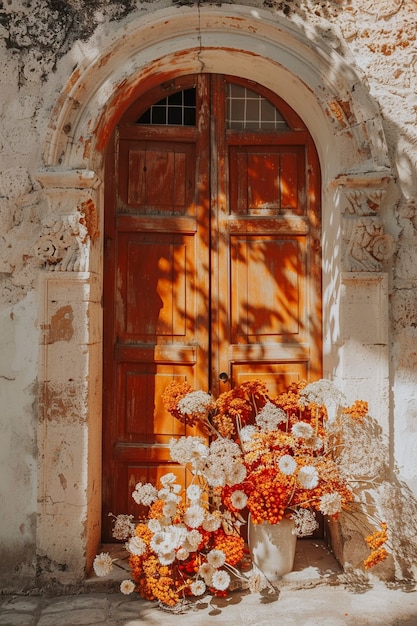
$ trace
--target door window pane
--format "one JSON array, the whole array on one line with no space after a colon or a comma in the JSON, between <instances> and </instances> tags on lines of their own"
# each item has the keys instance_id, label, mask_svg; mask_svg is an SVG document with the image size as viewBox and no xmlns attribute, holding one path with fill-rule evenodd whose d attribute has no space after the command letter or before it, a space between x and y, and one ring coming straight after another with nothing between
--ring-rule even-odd
<instances>
[{"instance_id":1,"label":"door window pane","mask_svg":"<svg viewBox=\"0 0 417 626\"><path fill-rule=\"evenodd\" d=\"M272 103L262 96L245 87L232 83L228 83L227 90L226 113L226 125L228 129L251 130L289 130L287 123L281 114Z\"/></svg>"},{"instance_id":2,"label":"door window pane","mask_svg":"<svg viewBox=\"0 0 417 626\"><path fill-rule=\"evenodd\" d=\"M148 110L143 113L137 121L137 124L146 125L166 125L189 126L195 126L196 122L196 88L190 88L167 96L151 106Z\"/></svg>"}]
</instances>

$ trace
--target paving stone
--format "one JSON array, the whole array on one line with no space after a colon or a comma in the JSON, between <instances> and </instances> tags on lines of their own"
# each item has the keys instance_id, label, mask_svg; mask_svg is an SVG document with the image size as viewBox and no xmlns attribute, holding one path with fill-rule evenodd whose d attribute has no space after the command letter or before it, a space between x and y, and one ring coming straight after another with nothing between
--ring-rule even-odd
<instances>
[{"instance_id":1,"label":"paving stone","mask_svg":"<svg viewBox=\"0 0 417 626\"><path fill-rule=\"evenodd\" d=\"M144 610L144 600L134 600L125 602L117 603L112 604L110 614L113 619L117 619L122 620L132 619L140 617Z\"/></svg>"},{"instance_id":2,"label":"paving stone","mask_svg":"<svg viewBox=\"0 0 417 626\"><path fill-rule=\"evenodd\" d=\"M68 608L65 612L55 612L47 614L42 614L37 624L37 626L88 626L98 624L106 621L106 611L102 609L87 608L81 609L72 609Z\"/></svg>"},{"instance_id":3,"label":"paving stone","mask_svg":"<svg viewBox=\"0 0 417 626\"><path fill-rule=\"evenodd\" d=\"M42 613L48 613L63 612L76 609L100 609L106 611L110 605L109 599L95 595L92 596L88 595L81 595L79 596L60 597L59 599L51 598L49 605L44 609Z\"/></svg>"},{"instance_id":4,"label":"paving stone","mask_svg":"<svg viewBox=\"0 0 417 626\"><path fill-rule=\"evenodd\" d=\"M365 588L355 588L351 585L318 583L312 580L303 587L298 583L285 583L273 594L253 594L236 590L226 598L215 598L208 596L193 604L185 614L175 614L159 609L156 604L142 599L136 594L127 597L117 593L96 593L72 596L45 597L13 597L5 598L0 609L0 626L185 626L276 626L372 626L417 626L417 590L414 584L403 587L390 588L381 583Z\"/></svg>"},{"instance_id":5,"label":"paving stone","mask_svg":"<svg viewBox=\"0 0 417 626\"><path fill-rule=\"evenodd\" d=\"M0 616L0 626L35 626L36 622L36 618L29 614L16 612L12 613L2 613Z\"/></svg>"},{"instance_id":6,"label":"paving stone","mask_svg":"<svg viewBox=\"0 0 417 626\"><path fill-rule=\"evenodd\" d=\"M40 605L41 604L41 600L37 598L29 598L13 597L2 604L1 609L3 611L15 611L26 612L34 614Z\"/></svg>"}]
</instances>

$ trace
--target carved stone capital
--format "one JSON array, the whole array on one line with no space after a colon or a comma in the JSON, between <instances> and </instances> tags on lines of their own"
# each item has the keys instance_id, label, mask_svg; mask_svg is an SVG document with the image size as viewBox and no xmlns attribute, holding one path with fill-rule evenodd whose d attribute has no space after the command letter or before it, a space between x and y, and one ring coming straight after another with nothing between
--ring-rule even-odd
<instances>
[{"instance_id":1,"label":"carved stone capital","mask_svg":"<svg viewBox=\"0 0 417 626\"><path fill-rule=\"evenodd\" d=\"M74 215L70 215L59 219L50 219L44 224L35 248L36 255L44 262L46 267L53 271L86 271L88 262L88 247L86 241L86 229Z\"/></svg>"},{"instance_id":2,"label":"carved stone capital","mask_svg":"<svg viewBox=\"0 0 417 626\"><path fill-rule=\"evenodd\" d=\"M380 207L386 194L390 180L390 175L385 171L377 172L354 173L339 176L333 181L339 190L340 208L342 216L342 270L348 272L375 272L382 271L382 266L393 254L395 250L395 243L391 235L385 233L383 221L379 215Z\"/></svg>"},{"instance_id":3,"label":"carved stone capital","mask_svg":"<svg viewBox=\"0 0 417 626\"><path fill-rule=\"evenodd\" d=\"M54 271L88 271L90 242L98 237L98 218L96 206L96 191L101 181L94 172L85 170L72 170L68 171L39 171L37 177L42 186L48 202L49 213L43 224L41 233L35 247L36 254L44 262L46 267Z\"/></svg>"},{"instance_id":4,"label":"carved stone capital","mask_svg":"<svg viewBox=\"0 0 417 626\"><path fill-rule=\"evenodd\" d=\"M379 217L373 216L364 216L360 217L344 217L342 224L343 248L343 270L348 272L357 271L381 271L383 263L391 257L395 251L396 245L391 235L384 233L384 229L382 221Z\"/></svg>"},{"instance_id":5,"label":"carved stone capital","mask_svg":"<svg viewBox=\"0 0 417 626\"><path fill-rule=\"evenodd\" d=\"M346 208L346 212L351 215L365 216L374 214L378 212L380 207L381 202L385 193L385 189L345 189L344 192L348 203Z\"/></svg>"},{"instance_id":6,"label":"carved stone capital","mask_svg":"<svg viewBox=\"0 0 417 626\"><path fill-rule=\"evenodd\" d=\"M335 180L335 184L340 188L346 200L342 209L343 214L362 216L375 215L379 212L380 206L386 193L390 179L388 175L375 172L370 173L340 176Z\"/></svg>"}]
</instances>

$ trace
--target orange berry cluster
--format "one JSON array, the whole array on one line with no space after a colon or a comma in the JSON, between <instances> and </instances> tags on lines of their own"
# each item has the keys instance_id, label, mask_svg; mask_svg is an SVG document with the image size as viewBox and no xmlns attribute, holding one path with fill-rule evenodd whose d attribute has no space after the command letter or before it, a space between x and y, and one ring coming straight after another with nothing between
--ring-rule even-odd
<instances>
[{"instance_id":1,"label":"orange berry cluster","mask_svg":"<svg viewBox=\"0 0 417 626\"><path fill-rule=\"evenodd\" d=\"M360 400L356 400L352 406L344 409L342 413L347 414L353 419L356 420L360 423L362 423L364 418L368 413L368 402Z\"/></svg>"},{"instance_id":2,"label":"orange berry cluster","mask_svg":"<svg viewBox=\"0 0 417 626\"><path fill-rule=\"evenodd\" d=\"M225 553L227 563L233 566L241 561L245 552L245 543L243 538L239 535L228 535L221 528L214 532L214 548L221 550Z\"/></svg>"},{"instance_id":3,"label":"orange berry cluster","mask_svg":"<svg viewBox=\"0 0 417 626\"><path fill-rule=\"evenodd\" d=\"M381 547L388 539L387 534L387 525L384 521L381 525L381 531L376 531L372 534L366 537L365 540L367 544L371 550L375 550Z\"/></svg>"},{"instance_id":4,"label":"orange berry cluster","mask_svg":"<svg viewBox=\"0 0 417 626\"><path fill-rule=\"evenodd\" d=\"M386 559L387 555L387 552L385 548L381 548L379 549L371 552L371 553L364 562L365 569L368 569L372 567Z\"/></svg>"},{"instance_id":5,"label":"orange berry cluster","mask_svg":"<svg viewBox=\"0 0 417 626\"><path fill-rule=\"evenodd\" d=\"M129 560L129 565L131 569L133 579L137 584L138 591L143 598L152 601L156 599L169 606L173 606L179 602L182 597L188 593L192 580L186 575L189 573L196 573L194 567L189 571L183 566L181 571L177 564L166 566L161 565L157 557L150 552L146 552L143 556L130 555Z\"/></svg>"},{"instance_id":6,"label":"orange berry cluster","mask_svg":"<svg viewBox=\"0 0 417 626\"><path fill-rule=\"evenodd\" d=\"M225 414L221 413L215 414L212 418L213 426L219 433L222 437L226 438L230 438L234 435L236 430L234 422L232 418Z\"/></svg>"},{"instance_id":7,"label":"orange berry cluster","mask_svg":"<svg viewBox=\"0 0 417 626\"><path fill-rule=\"evenodd\" d=\"M285 478L276 473L276 470L270 469L264 469L253 474L253 483L249 489L250 493L248 498L247 507L251 514L252 521L255 523L261 523L267 521L272 524L278 524L284 516L285 510L289 503L289 495L292 491L291 484L293 480L291 477Z\"/></svg>"},{"instance_id":8,"label":"orange berry cluster","mask_svg":"<svg viewBox=\"0 0 417 626\"><path fill-rule=\"evenodd\" d=\"M158 519L162 517L163 515L163 509L166 503L163 500L159 499L154 502L151 506L149 510L148 517L150 519Z\"/></svg>"},{"instance_id":9,"label":"orange berry cluster","mask_svg":"<svg viewBox=\"0 0 417 626\"><path fill-rule=\"evenodd\" d=\"M239 386L221 394L216 401L217 417L217 424L223 420L226 422L231 419L234 425L237 416L239 416L242 426L254 421L255 415L266 403L268 399L268 392L265 384L258 380L253 381L246 381Z\"/></svg>"}]
</instances>

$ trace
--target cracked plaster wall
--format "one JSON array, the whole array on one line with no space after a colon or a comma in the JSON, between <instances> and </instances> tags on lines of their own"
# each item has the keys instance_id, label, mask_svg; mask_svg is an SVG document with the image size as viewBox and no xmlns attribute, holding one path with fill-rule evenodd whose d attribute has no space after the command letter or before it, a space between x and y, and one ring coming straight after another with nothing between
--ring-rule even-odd
<instances>
[{"instance_id":1,"label":"cracked plaster wall","mask_svg":"<svg viewBox=\"0 0 417 626\"><path fill-rule=\"evenodd\" d=\"M36 439L39 359L38 347L44 328L39 327L38 273L45 268L45 257L39 254L39 242L51 216L46 197L35 175L42 166L42 151L50 118L58 97L77 63L100 53L100 43L106 34L139 16L164 7L196 4L188 1L92 0L6 0L0 4L0 121L0 434L0 495L2 512L2 565L23 577L32 575L36 567L36 471L38 448ZM347 52L352 55L380 110L394 176L380 210L385 222L385 228L396 242L396 252L385 268L388 273L390 298L390 357L392 400L391 428L393 461L397 478L403 481L417 494L417 284L417 219L416 214L417 122L417 2L413 0L352 0L306 1L241 0L239 4L269 11L298 25L307 24L342 56ZM65 359L72 356L64 348L79 349L83 342L72 326L73 311L69 302L66 309L57 311L48 341L57 345L61 353L56 365L63 368ZM91 213L80 207L78 224L72 225L74 237L82 237ZM60 471L57 478L65 492L68 487L68 479ZM97 226L87 224L90 236ZM350 112L340 110L341 120ZM50 263L57 261L51 254Z\"/></svg>"}]
</instances>

